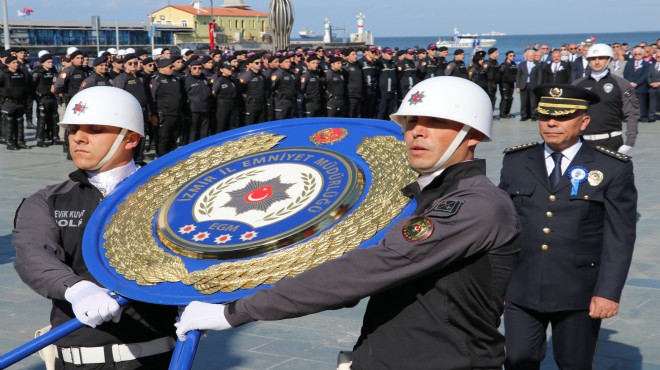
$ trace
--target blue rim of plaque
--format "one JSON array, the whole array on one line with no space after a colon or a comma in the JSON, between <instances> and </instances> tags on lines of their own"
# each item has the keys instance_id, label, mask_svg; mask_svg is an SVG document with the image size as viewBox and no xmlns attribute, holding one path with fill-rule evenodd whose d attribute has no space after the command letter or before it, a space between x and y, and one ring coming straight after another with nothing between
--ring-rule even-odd
<instances>
[{"instance_id":1,"label":"blue rim of plaque","mask_svg":"<svg viewBox=\"0 0 660 370\"><path fill-rule=\"evenodd\" d=\"M340 153L320 148L287 148L256 153L223 163L195 177L172 193L161 208L157 217L157 233L161 242L175 253L193 258L222 260L256 255L289 246L301 240L312 237L339 219L350 210L359 198L364 188L364 179L361 171L350 159Z\"/></svg>"},{"instance_id":2,"label":"blue rim of plaque","mask_svg":"<svg viewBox=\"0 0 660 370\"><path fill-rule=\"evenodd\" d=\"M349 158L363 173L364 188L369 189L373 180L373 176L363 158L355 152L365 137L390 136L402 141L402 132L400 126L391 121L368 119L330 118L304 118L300 119L282 120L252 125L217 134L182 147L161 157L145 166L121 183L97 208L91 217L83 237L83 256L90 272L97 281L111 291L130 299L150 303L166 305L185 305L194 300L216 303L227 302L248 296L258 290L268 288L270 284L263 284L255 288L205 294L198 291L192 286L179 282L164 282L146 286L137 284L134 280L129 280L111 266L104 247L105 239L105 226L109 223L121 204L139 188L164 170L201 151L249 136L264 133L272 133L286 136L272 150L296 147L322 148L340 153ZM310 143L309 138L321 129L344 128L349 132L348 136L339 142L321 146ZM401 211L399 215L391 220L388 226L378 231L375 235L361 243L357 248L366 248L375 244L384 237L390 226L412 214L417 204L412 199ZM218 261L192 258L179 255L188 271L200 271L215 265ZM353 208L360 206L365 199L367 191L363 191ZM157 235L152 235L156 242L167 253L177 255L159 242ZM157 221L154 216L152 227L155 231Z\"/></svg>"}]
</instances>

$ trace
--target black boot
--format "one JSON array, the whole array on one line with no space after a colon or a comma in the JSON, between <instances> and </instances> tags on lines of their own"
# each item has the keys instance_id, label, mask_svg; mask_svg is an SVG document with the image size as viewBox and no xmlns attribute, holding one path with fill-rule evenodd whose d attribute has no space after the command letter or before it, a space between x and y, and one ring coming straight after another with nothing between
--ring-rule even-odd
<instances>
[{"instance_id":1,"label":"black boot","mask_svg":"<svg viewBox=\"0 0 660 370\"><path fill-rule=\"evenodd\" d=\"M14 122L16 122L15 128L16 126L17 128L17 144L20 149L31 149L31 147L27 145L25 141L24 128L22 120L18 120L15 118L13 118Z\"/></svg>"},{"instance_id":2,"label":"black boot","mask_svg":"<svg viewBox=\"0 0 660 370\"><path fill-rule=\"evenodd\" d=\"M4 115L3 119L4 133L6 136L6 150L20 150L16 142L16 130L14 126L15 121Z\"/></svg>"}]
</instances>

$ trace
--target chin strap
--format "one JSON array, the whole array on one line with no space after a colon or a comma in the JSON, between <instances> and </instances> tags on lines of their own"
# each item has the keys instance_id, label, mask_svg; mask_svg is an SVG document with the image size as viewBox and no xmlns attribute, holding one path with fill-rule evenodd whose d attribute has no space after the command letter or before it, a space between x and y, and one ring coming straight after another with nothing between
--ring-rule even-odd
<instances>
[{"instance_id":1,"label":"chin strap","mask_svg":"<svg viewBox=\"0 0 660 370\"><path fill-rule=\"evenodd\" d=\"M471 128L470 126L464 125L452 142L441 157L436 163L435 165L430 168L426 168L422 169L418 168L412 168L416 171L422 173L431 173L436 171L442 167L449 159L453 154L457 148L461 143Z\"/></svg>"},{"instance_id":2,"label":"chin strap","mask_svg":"<svg viewBox=\"0 0 660 370\"><path fill-rule=\"evenodd\" d=\"M107 163L114 155L117 151L126 134L128 130L125 128L123 128L118 135L116 139L106 155L96 166L87 171L97 171Z\"/></svg>"}]
</instances>

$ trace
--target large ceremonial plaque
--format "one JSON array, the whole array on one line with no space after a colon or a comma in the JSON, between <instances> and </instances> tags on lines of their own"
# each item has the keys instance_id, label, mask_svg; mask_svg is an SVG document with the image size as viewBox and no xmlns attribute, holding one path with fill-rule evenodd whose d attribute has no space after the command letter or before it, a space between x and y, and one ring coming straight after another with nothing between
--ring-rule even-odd
<instances>
[{"instance_id":1,"label":"large ceremonial plaque","mask_svg":"<svg viewBox=\"0 0 660 370\"><path fill-rule=\"evenodd\" d=\"M319 118L278 121L243 128L214 136L181 148L145 166L125 181L101 203L89 223L83 240L83 254L90 271L107 288L127 298L159 304L184 305L193 300L224 302L243 297L287 277L291 277L356 248L365 248L378 243L389 225L412 213L414 206L399 190L415 179L415 173L408 167L400 128L391 121Z\"/></svg>"}]
</instances>

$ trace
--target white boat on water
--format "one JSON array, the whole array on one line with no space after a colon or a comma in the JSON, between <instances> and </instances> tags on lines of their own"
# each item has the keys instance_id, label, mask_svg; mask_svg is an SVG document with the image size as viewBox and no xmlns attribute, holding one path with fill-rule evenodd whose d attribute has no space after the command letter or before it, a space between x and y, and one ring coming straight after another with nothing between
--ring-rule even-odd
<instances>
[{"instance_id":1,"label":"white boat on water","mask_svg":"<svg viewBox=\"0 0 660 370\"><path fill-rule=\"evenodd\" d=\"M474 48L478 47L483 48L487 48L491 47L496 44L496 39L481 39L479 35L475 34L460 34L457 28L454 28L454 34L453 38L445 40L441 39L435 43L437 47L458 48Z\"/></svg>"},{"instance_id":2,"label":"white boat on water","mask_svg":"<svg viewBox=\"0 0 660 370\"><path fill-rule=\"evenodd\" d=\"M492 31L485 33L481 34L481 36L506 36L506 33L502 32L497 32L499 31L492 30Z\"/></svg>"},{"instance_id":3,"label":"white boat on water","mask_svg":"<svg viewBox=\"0 0 660 370\"><path fill-rule=\"evenodd\" d=\"M320 36L313 31L309 29L306 28L298 32L300 38L303 39L310 39L319 38L322 36Z\"/></svg>"}]
</instances>

